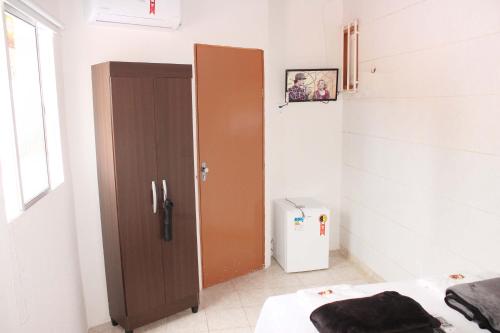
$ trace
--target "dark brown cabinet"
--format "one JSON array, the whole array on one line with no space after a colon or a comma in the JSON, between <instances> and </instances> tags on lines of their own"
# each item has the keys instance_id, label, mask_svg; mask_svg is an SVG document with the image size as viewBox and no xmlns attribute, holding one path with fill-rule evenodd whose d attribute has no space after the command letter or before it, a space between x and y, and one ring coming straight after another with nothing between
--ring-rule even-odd
<instances>
[{"instance_id":1,"label":"dark brown cabinet","mask_svg":"<svg viewBox=\"0 0 500 333\"><path fill-rule=\"evenodd\" d=\"M114 325L119 324L128 331L188 308L196 312L199 304L199 292L195 200L191 82L192 70L190 65L108 62L92 66L96 146L103 241L110 314Z\"/></svg>"}]
</instances>

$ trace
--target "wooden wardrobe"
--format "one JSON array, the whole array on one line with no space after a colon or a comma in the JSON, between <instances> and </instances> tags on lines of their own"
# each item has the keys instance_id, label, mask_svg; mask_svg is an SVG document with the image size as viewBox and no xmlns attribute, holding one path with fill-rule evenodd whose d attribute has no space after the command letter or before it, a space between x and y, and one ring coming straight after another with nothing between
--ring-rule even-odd
<instances>
[{"instance_id":1,"label":"wooden wardrobe","mask_svg":"<svg viewBox=\"0 0 500 333\"><path fill-rule=\"evenodd\" d=\"M190 65L112 62L92 65L92 74L97 162L103 242L110 315L113 325L120 324L128 333L139 327L188 308L194 312L198 311L199 295L195 199L192 107L191 87L192 69Z\"/></svg>"}]
</instances>

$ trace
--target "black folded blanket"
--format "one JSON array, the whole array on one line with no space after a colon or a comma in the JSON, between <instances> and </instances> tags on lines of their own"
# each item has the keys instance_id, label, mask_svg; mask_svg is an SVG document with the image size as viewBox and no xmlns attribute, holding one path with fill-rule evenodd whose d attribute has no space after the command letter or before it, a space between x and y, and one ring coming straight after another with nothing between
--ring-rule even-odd
<instances>
[{"instance_id":1,"label":"black folded blanket","mask_svg":"<svg viewBox=\"0 0 500 333\"><path fill-rule=\"evenodd\" d=\"M487 329L491 332L500 333L500 278L495 278L476 282L456 285L447 289L445 299L446 304L464 315L467 319L478 323L479 327Z\"/></svg>"},{"instance_id":2,"label":"black folded blanket","mask_svg":"<svg viewBox=\"0 0 500 333\"><path fill-rule=\"evenodd\" d=\"M411 298L401 295L394 291L386 291L370 297L359 298L333 302L322 306L313 311L309 318L320 333L432 333L441 326L440 321L429 314L425 310L421 305Z\"/></svg>"}]
</instances>

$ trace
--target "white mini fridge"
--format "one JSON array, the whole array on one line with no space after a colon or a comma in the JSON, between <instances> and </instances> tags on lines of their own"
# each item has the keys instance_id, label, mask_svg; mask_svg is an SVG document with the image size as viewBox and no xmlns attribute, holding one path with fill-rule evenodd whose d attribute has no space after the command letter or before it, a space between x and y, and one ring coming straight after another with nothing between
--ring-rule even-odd
<instances>
[{"instance_id":1,"label":"white mini fridge","mask_svg":"<svg viewBox=\"0 0 500 333\"><path fill-rule=\"evenodd\" d=\"M330 212L325 206L313 199L309 198L291 198L287 199L274 200L273 215L273 256L281 266L285 272L297 272L324 269L329 268L329 243L330 221Z\"/></svg>"}]
</instances>

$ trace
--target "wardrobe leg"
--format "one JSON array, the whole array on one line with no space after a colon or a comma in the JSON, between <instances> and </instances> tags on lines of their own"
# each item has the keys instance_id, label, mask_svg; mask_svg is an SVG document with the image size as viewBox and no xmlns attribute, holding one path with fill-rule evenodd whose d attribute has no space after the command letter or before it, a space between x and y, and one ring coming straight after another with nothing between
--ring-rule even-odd
<instances>
[{"instance_id":1,"label":"wardrobe leg","mask_svg":"<svg viewBox=\"0 0 500 333\"><path fill-rule=\"evenodd\" d=\"M111 322L112 326L117 326L118 324L115 320L111 318Z\"/></svg>"},{"instance_id":2,"label":"wardrobe leg","mask_svg":"<svg viewBox=\"0 0 500 333\"><path fill-rule=\"evenodd\" d=\"M197 313L198 311L198 305L191 307L192 313Z\"/></svg>"}]
</instances>

